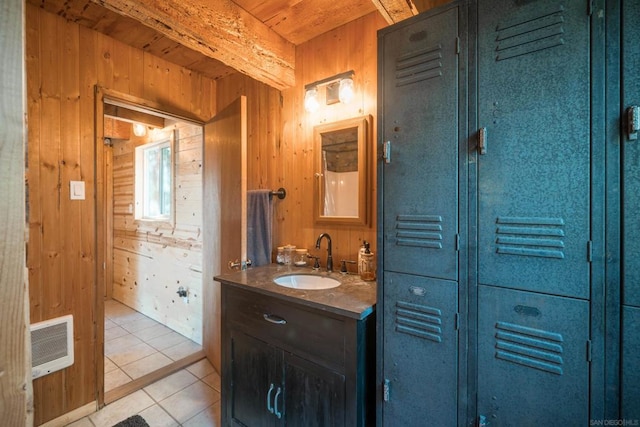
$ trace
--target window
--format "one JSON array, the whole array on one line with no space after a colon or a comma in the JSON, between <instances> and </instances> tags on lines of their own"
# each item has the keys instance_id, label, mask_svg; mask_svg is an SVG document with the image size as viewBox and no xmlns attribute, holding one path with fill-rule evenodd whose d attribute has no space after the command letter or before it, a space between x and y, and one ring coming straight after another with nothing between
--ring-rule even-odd
<instances>
[{"instance_id":1,"label":"window","mask_svg":"<svg viewBox=\"0 0 640 427\"><path fill-rule=\"evenodd\" d=\"M170 139L157 142L153 142L136 147L135 152L135 218L141 220L172 221L173 217L173 132Z\"/></svg>"}]
</instances>

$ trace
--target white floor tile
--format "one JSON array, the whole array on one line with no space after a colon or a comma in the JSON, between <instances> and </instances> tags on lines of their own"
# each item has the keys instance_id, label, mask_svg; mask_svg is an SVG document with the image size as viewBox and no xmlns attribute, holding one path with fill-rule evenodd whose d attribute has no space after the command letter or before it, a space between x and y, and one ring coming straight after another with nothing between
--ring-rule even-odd
<instances>
[{"instance_id":1,"label":"white floor tile","mask_svg":"<svg viewBox=\"0 0 640 427\"><path fill-rule=\"evenodd\" d=\"M211 364L208 359L205 358L187 367L187 370L199 378L202 378L214 372L215 370Z\"/></svg>"},{"instance_id":2,"label":"white floor tile","mask_svg":"<svg viewBox=\"0 0 640 427\"><path fill-rule=\"evenodd\" d=\"M105 333L104 337L106 343L113 340L124 336L129 334L129 331L126 330L120 326L116 326L109 329L105 329Z\"/></svg>"},{"instance_id":3,"label":"white floor tile","mask_svg":"<svg viewBox=\"0 0 640 427\"><path fill-rule=\"evenodd\" d=\"M161 324L156 324L156 325L139 331L133 332L133 335L146 342L152 339L169 334L169 333L173 332L171 329Z\"/></svg>"},{"instance_id":4,"label":"white floor tile","mask_svg":"<svg viewBox=\"0 0 640 427\"><path fill-rule=\"evenodd\" d=\"M160 369L172 363L172 360L163 354L155 352L134 362L122 366L121 369L132 378L135 379L139 378L147 374Z\"/></svg>"},{"instance_id":5,"label":"white floor tile","mask_svg":"<svg viewBox=\"0 0 640 427\"><path fill-rule=\"evenodd\" d=\"M152 354L157 352L154 348L145 343L141 343L130 347L117 353L108 354L109 358L117 365L121 367L130 363L134 362Z\"/></svg>"},{"instance_id":6,"label":"white floor tile","mask_svg":"<svg viewBox=\"0 0 640 427\"><path fill-rule=\"evenodd\" d=\"M175 427L180 426L160 405L156 404L142 411L139 415L143 417L149 426L156 427Z\"/></svg>"},{"instance_id":7,"label":"white floor tile","mask_svg":"<svg viewBox=\"0 0 640 427\"><path fill-rule=\"evenodd\" d=\"M203 347L192 341L188 340L189 341L162 350L162 353L169 357L173 360L179 360L190 355L202 350Z\"/></svg>"},{"instance_id":8,"label":"white floor tile","mask_svg":"<svg viewBox=\"0 0 640 427\"><path fill-rule=\"evenodd\" d=\"M214 404L208 407L203 411L198 414L192 418L183 423L183 427L217 427L221 425L221 407L220 409L221 402L219 401Z\"/></svg>"},{"instance_id":9,"label":"white floor tile","mask_svg":"<svg viewBox=\"0 0 640 427\"><path fill-rule=\"evenodd\" d=\"M150 340L146 343L161 351L167 348L172 347L179 344L185 343L189 341L186 337L176 332L173 332Z\"/></svg>"},{"instance_id":10,"label":"white floor tile","mask_svg":"<svg viewBox=\"0 0 640 427\"><path fill-rule=\"evenodd\" d=\"M104 359L104 372L107 373L112 371L118 368L109 358L105 356Z\"/></svg>"},{"instance_id":11,"label":"white floor tile","mask_svg":"<svg viewBox=\"0 0 640 427\"><path fill-rule=\"evenodd\" d=\"M197 382L161 401L160 404L167 412L181 424L192 418L214 403L219 399L219 394L207 385L201 382Z\"/></svg>"},{"instance_id":12,"label":"white floor tile","mask_svg":"<svg viewBox=\"0 0 640 427\"><path fill-rule=\"evenodd\" d=\"M131 348L133 346L143 343L143 341L133 335L129 334L124 336L105 342L105 355L109 356Z\"/></svg>"},{"instance_id":13,"label":"white floor tile","mask_svg":"<svg viewBox=\"0 0 640 427\"><path fill-rule=\"evenodd\" d=\"M105 391L109 391L114 389L117 387L129 382L133 379L125 373L122 369L116 368L116 369L105 374L104 379L104 383Z\"/></svg>"},{"instance_id":14,"label":"white floor tile","mask_svg":"<svg viewBox=\"0 0 640 427\"><path fill-rule=\"evenodd\" d=\"M134 333L160 324L156 321L147 317L139 319L134 321L120 324L120 326L129 332Z\"/></svg>"},{"instance_id":15,"label":"white floor tile","mask_svg":"<svg viewBox=\"0 0 640 427\"><path fill-rule=\"evenodd\" d=\"M216 391L221 392L221 379L220 375L216 372L214 370L214 372L203 378L202 377L202 381L209 385L211 387L215 389Z\"/></svg>"},{"instance_id":16,"label":"white floor tile","mask_svg":"<svg viewBox=\"0 0 640 427\"><path fill-rule=\"evenodd\" d=\"M161 401L170 396L182 390L188 386L198 381L198 379L191 373L183 369L156 382L144 388L144 389L155 401Z\"/></svg>"}]
</instances>

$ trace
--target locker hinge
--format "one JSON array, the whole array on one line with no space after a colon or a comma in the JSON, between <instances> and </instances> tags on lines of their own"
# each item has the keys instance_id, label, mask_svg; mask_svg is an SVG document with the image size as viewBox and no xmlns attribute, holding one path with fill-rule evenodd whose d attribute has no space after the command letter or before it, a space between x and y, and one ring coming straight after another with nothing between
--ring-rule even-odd
<instances>
[{"instance_id":1,"label":"locker hinge","mask_svg":"<svg viewBox=\"0 0 640 427\"><path fill-rule=\"evenodd\" d=\"M593 246L592 241L588 241L587 246L587 254L588 262L592 262L593 258Z\"/></svg>"},{"instance_id":2,"label":"locker hinge","mask_svg":"<svg viewBox=\"0 0 640 427\"><path fill-rule=\"evenodd\" d=\"M460 235L458 234L456 234L455 239L455 250L458 251L460 250Z\"/></svg>"},{"instance_id":3,"label":"locker hinge","mask_svg":"<svg viewBox=\"0 0 640 427\"><path fill-rule=\"evenodd\" d=\"M456 37L455 50L456 48L456 54L460 54L461 50L461 45L460 38L458 37Z\"/></svg>"},{"instance_id":4,"label":"locker hinge","mask_svg":"<svg viewBox=\"0 0 640 427\"><path fill-rule=\"evenodd\" d=\"M591 362L592 360L592 342L591 340L587 340L586 345L586 354L587 362Z\"/></svg>"},{"instance_id":5,"label":"locker hinge","mask_svg":"<svg viewBox=\"0 0 640 427\"><path fill-rule=\"evenodd\" d=\"M595 0L588 0L588 16L592 16L594 8L595 8Z\"/></svg>"},{"instance_id":6,"label":"locker hinge","mask_svg":"<svg viewBox=\"0 0 640 427\"><path fill-rule=\"evenodd\" d=\"M455 330L458 331L459 329L460 318L460 314L458 313L456 313L454 318L455 320Z\"/></svg>"},{"instance_id":7,"label":"locker hinge","mask_svg":"<svg viewBox=\"0 0 640 427\"><path fill-rule=\"evenodd\" d=\"M383 401L385 402L389 402L390 400L390 380L386 379L385 378L383 385Z\"/></svg>"},{"instance_id":8,"label":"locker hinge","mask_svg":"<svg viewBox=\"0 0 640 427\"><path fill-rule=\"evenodd\" d=\"M386 141L383 144L383 148L382 157L384 160L386 164L391 163L391 141Z\"/></svg>"}]
</instances>

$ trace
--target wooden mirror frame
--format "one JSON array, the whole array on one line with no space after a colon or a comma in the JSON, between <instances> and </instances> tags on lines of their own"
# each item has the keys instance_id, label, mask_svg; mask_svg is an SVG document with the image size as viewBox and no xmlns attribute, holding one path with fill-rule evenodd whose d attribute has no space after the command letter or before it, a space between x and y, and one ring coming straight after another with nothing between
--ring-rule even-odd
<instances>
[{"instance_id":1,"label":"wooden mirror frame","mask_svg":"<svg viewBox=\"0 0 640 427\"><path fill-rule=\"evenodd\" d=\"M369 219L369 168L371 137L371 116L367 115L340 121L314 126L315 172L314 197L314 219L316 223L321 224L367 226ZM329 133L343 130L357 127L358 165L358 187L357 198L358 214L354 216L324 216L325 184L324 177L322 147L323 135Z\"/></svg>"}]
</instances>

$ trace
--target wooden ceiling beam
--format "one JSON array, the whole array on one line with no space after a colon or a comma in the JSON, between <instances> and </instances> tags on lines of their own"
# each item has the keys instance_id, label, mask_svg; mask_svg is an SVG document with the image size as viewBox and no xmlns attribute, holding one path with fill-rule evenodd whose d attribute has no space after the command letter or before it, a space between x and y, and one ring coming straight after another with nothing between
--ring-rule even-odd
<instances>
[{"instance_id":1,"label":"wooden ceiling beam","mask_svg":"<svg viewBox=\"0 0 640 427\"><path fill-rule=\"evenodd\" d=\"M157 31L167 37L210 58L215 59L259 81L281 90L295 86L295 46L230 0L187 0L90 0L123 16L129 17Z\"/></svg>"},{"instance_id":2,"label":"wooden ceiling beam","mask_svg":"<svg viewBox=\"0 0 640 427\"><path fill-rule=\"evenodd\" d=\"M372 0L372 2L389 25L396 23L413 16L417 15L418 11L412 0Z\"/></svg>"}]
</instances>

